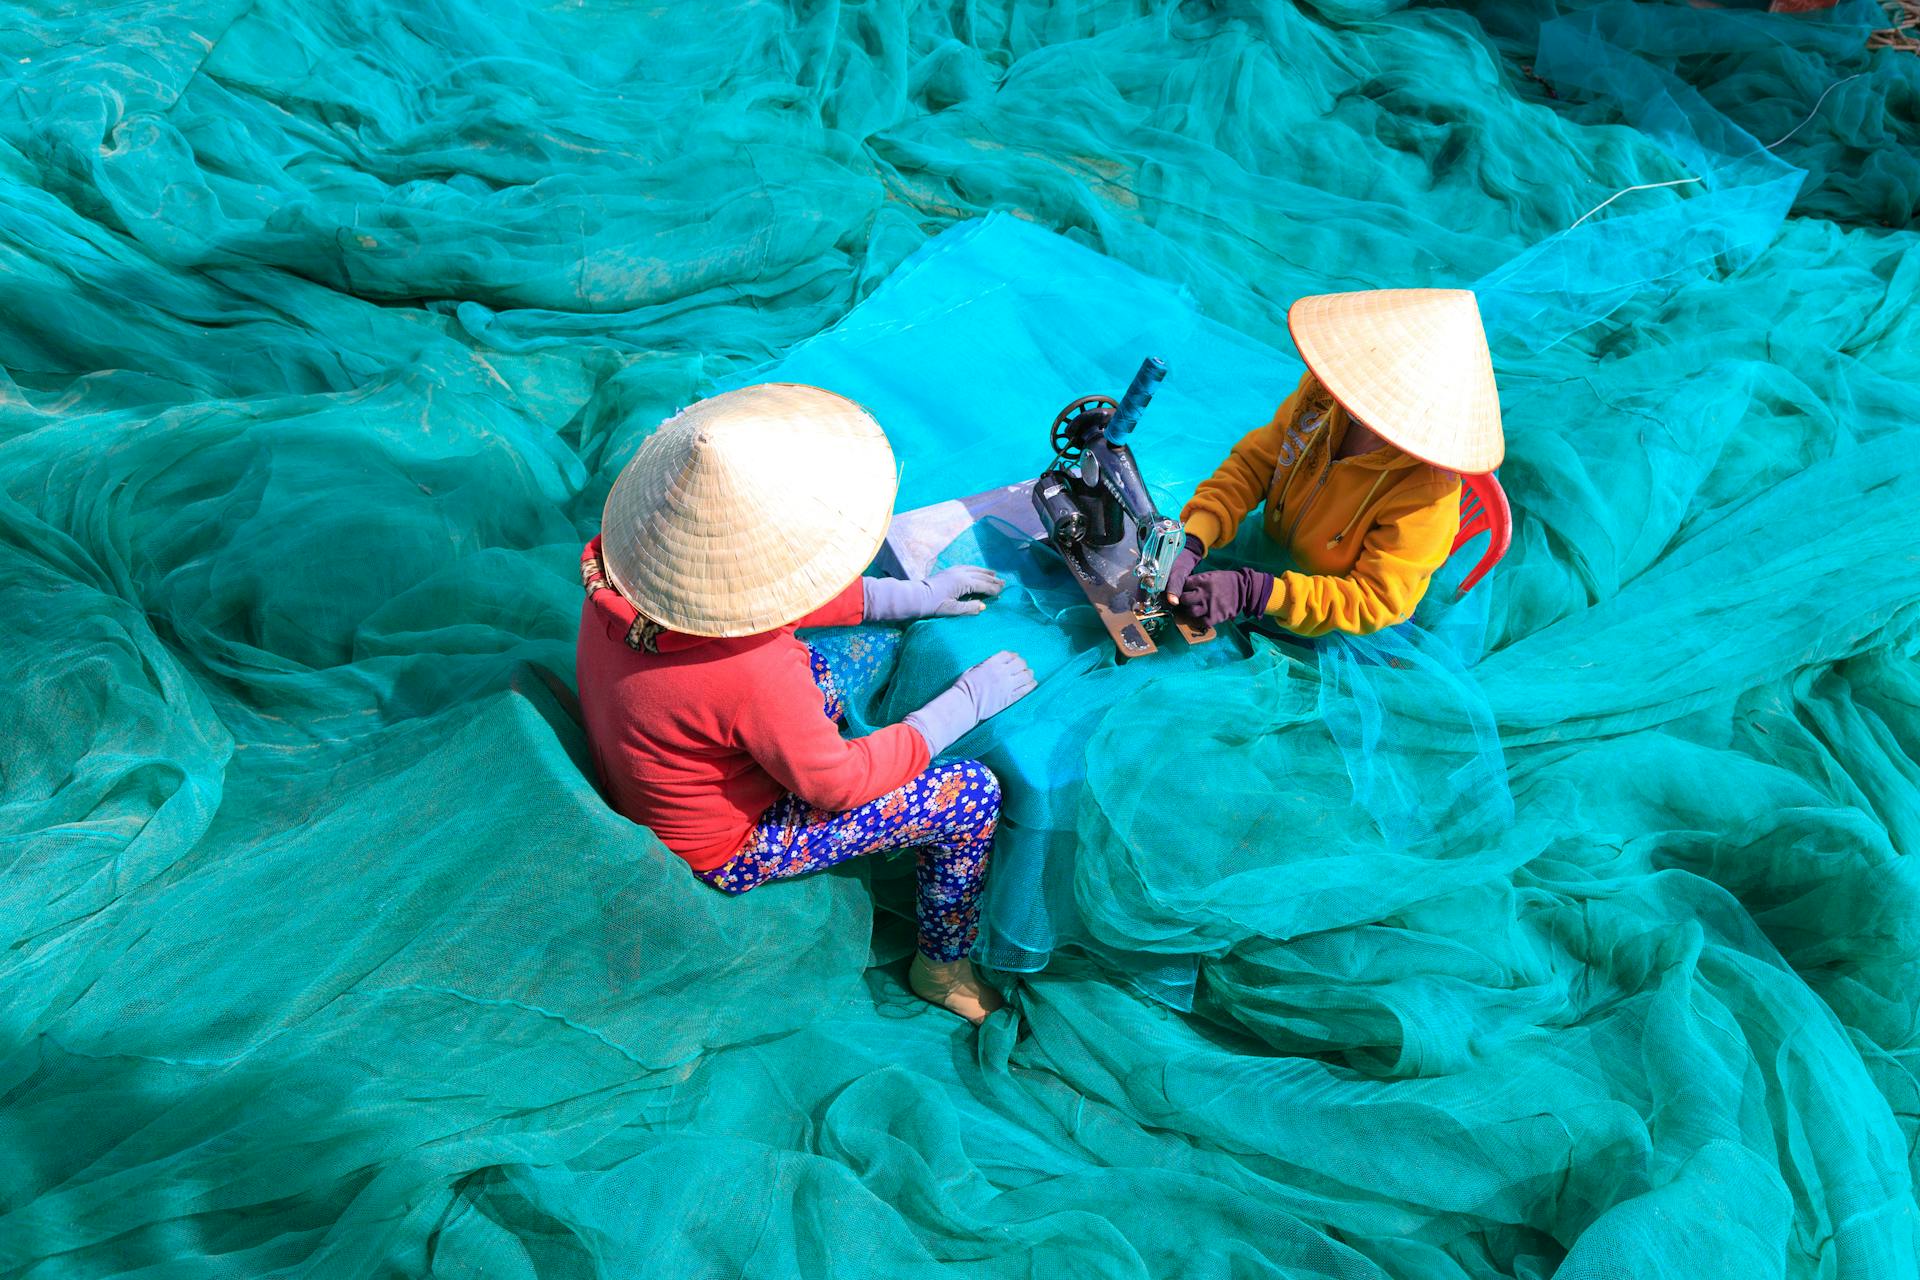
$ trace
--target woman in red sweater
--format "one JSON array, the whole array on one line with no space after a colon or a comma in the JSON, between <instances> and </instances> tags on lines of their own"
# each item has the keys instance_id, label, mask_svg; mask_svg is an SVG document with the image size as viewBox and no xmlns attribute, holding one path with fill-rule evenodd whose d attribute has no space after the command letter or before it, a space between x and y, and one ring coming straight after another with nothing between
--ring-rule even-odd
<instances>
[{"instance_id":1,"label":"woman in red sweater","mask_svg":"<svg viewBox=\"0 0 1920 1280\"><path fill-rule=\"evenodd\" d=\"M840 735L844 699L824 661L794 635L796 629L978 613L1002 583L984 568L959 568L916 582L859 577L885 536L898 483L891 450L877 423L855 403L819 388L774 383L724 393L680 413L645 441L608 496L601 534L583 552L584 605L576 656L580 697L597 771L615 809L649 828L703 880L730 894L865 855L917 847L919 948L908 977L916 993L977 1023L1001 1002L966 959L977 930L980 893L1000 803L998 782L977 762L934 760L961 736L1035 687L1031 672L1015 654L1002 653L963 674L953 687L901 722L857 739Z\"/></svg>"}]
</instances>

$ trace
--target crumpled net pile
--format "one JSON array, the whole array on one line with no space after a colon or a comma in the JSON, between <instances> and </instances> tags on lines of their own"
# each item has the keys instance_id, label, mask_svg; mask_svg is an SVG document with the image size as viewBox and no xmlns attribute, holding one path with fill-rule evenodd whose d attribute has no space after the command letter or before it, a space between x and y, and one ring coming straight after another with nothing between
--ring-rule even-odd
<instances>
[{"instance_id":1,"label":"crumpled net pile","mask_svg":"<svg viewBox=\"0 0 1920 1280\"><path fill-rule=\"evenodd\" d=\"M1260 1276L1390 1280L1911 1277L1920 1273L1913 1153L1920 1130L1920 554L1919 57L1869 39L1889 18L1869 0L1811 13L1551 0L1412 7L1389 0L793 5L181 0L0 7L0 1274L26 1276ZM908 628L855 726L896 718L990 651L1019 648L1043 679L1035 695L962 742L1008 793L982 954L1022 974L1017 1009L976 1033L904 991L912 893L905 863L871 862L725 899L598 796L572 697L578 554L617 470L663 416L717 389L778 377L828 384L874 410L901 458L903 510L1037 475L1054 411L1160 355L1172 371L1134 443L1160 500L1172 507L1298 380L1284 309L1304 293L1412 285L1478 291L1504 396L1514 547L1471 595L1453 592L1482 543L1450 561L1409 634L1299 648L1243 634L1121 666L1056 560L1010 526L979 524L943 554L995 564L1012 585L986 614Z\"/></svg>"}]
</instances>

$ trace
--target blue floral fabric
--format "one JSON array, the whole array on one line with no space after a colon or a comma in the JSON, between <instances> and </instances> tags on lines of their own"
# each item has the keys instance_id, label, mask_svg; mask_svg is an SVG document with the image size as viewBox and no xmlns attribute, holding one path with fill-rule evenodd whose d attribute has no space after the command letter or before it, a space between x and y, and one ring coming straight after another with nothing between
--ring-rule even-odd
<instances>
[{"instance_id":1,"label":"blue floral fabric","mask_svg":"<svg viewBox=\"0 0 1920 1280\"><path fill-rule=\"evenodd\" d=\"M838 723L864 706L864 700L881 691L889 681L898 662L903 638L903 629L893 626L865 626L849 628L831 628L802 632L800 638L809 646L814 678L829 698L828 716Z\"/></svg>"}]
</instances>

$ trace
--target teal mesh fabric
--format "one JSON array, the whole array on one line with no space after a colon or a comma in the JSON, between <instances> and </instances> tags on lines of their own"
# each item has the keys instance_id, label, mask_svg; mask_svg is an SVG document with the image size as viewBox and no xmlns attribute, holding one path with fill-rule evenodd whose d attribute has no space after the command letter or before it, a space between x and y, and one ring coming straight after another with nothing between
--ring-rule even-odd
<instances>
[{"instance_id":1,"label":"teal mesh fabric","mask_svg":"<svg viewBox=\"0 0 1920 1280\"><path fill-rule=\"evenodd\" d=\"M1212 1276L1565 1280L1915 1276L1920 797L1920 451L1911 408L1920 398L1920 58L1865 47L1876 4L1809 14L1550 0L1414 8L1388 0L784 5L186 0L164 5L0 5L0 1219L0 1276ZM578 550L619 467L662 415L715 389L773 376L820 380L874 407L897 446L907 507L1031 476L1066 398L1118 387L1149 352L1173 369L1136 442L1160 497L1173 504L1298 378L1283 314L1301 293L1385 285L1472 285L1484 296L1508 422L1514 549L1472 596L1451 602L1464 550L1406 635L1299 649L1254 635L1118 667L1054 565L1004 528L978 527L949 552L1005 566L1014 586L985 616L914 626L858 717L887 719L988 650L1018 646L1045 679L1033 697L964 742L1007 781L1008 822L988 941L1042 966L979 1035L905 993L910 886L895 861L722 898L596 795L570 691Z\"/></svg>"}]
</instances>

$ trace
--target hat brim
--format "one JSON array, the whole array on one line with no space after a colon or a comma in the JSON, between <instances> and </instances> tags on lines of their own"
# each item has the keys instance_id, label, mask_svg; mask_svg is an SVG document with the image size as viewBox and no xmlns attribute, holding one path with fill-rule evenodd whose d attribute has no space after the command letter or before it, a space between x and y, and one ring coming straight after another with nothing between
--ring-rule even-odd
<instances>
[{"instance_id":1,"label":"hat brim","mask_svg":"<svg viewBox=\"0 0 1920 1280\"><path fill-rule=\"evenodd\" d=\"M1316 295L1297 300L1288 311L1288 328L1297 350L1320 383L1354 418L1409 455L1443 470L1465 474L1492 472L1504 461L1504 435L1492 367L1473 294L1458 290L1383 290L1360 293Z\"/></svg>"},{"instance_id":2,"label":"hat brim","mask_svg":"<svg viewBox=\"0 0 1920 1280\"><path fill-rule=\"evenodd\" d=\"M643 616L676 633L715 638L753 635L791 624L829 603L859 577L880 550L890 526L899 477L891 448L873 415L848 397L803 383L760 384L709 398L673 417L642 445L610 491L603 517L603 560L611 583Z\"/></svg>"}]
</instances>

